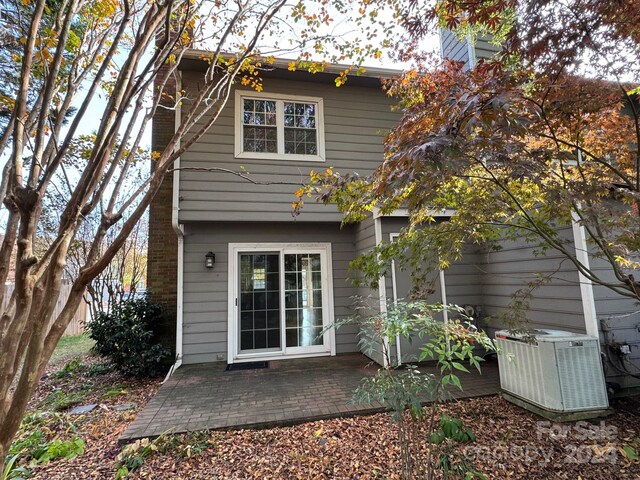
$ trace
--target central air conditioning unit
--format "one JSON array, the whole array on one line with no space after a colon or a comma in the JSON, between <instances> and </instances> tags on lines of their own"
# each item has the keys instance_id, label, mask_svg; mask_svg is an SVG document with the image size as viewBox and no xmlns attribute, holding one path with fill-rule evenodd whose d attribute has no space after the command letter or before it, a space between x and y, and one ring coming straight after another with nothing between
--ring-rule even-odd
<instances>
[{"instance_id":1,"label":"central air conditioning unit","mask_svg":"<svg viewBox=\"0 0 640 480\"><path fill-rule=\"evenodd\" d=\"M608 408L608 399L600 356L598 339L587 335L555 330L535 330L530 334L512 334L505 329L495 333L497 344L501 351L498 359L501 387L504 391L545 409L556 412L573 412Z\"/></svg>"}]
</instances>

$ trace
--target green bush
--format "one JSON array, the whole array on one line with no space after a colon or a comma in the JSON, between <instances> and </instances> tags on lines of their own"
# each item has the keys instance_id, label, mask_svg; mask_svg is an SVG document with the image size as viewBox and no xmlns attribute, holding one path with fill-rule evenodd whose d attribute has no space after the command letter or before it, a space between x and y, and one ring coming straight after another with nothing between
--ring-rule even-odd
<instances>
[{"instance_id":1,"label":"green bush","mask_svg":"<svg viewBox=\"0 0 640 480\"><path fill-rule=\"evenodd\" d=\"M95 349L97 353L108 358L116 369L127 375L155 377L161 375L166 367L166 362L171 350L160 344L158 330L165 324L169 313L162 305L151 302L147 297L143 298L126 300L114 307L111 312L98 314L94 320L88 324L91 338L96 342Z\"/></svg>"}]
</instances>

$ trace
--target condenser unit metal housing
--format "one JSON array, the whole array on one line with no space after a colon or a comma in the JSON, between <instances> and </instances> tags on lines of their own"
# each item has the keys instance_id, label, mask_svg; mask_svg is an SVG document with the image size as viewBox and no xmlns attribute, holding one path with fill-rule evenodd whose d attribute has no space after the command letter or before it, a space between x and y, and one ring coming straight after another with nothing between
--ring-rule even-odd
<instances>
[{"instance_id":1,"label":"condenser unit metal housing","mask_svg":"<svg viewBox=\"0 0 640 480\"><path fill-rule=\"evenodd\" d=\"M498 356L501 387L504 391L545 409L555 412L575 412L608 408L608 400L600 355L598 339L587 335L555 330L536 330L530 335L511 334L507 329L496 332L496 341L502 353Z\"/></svg>"}]
</instances>

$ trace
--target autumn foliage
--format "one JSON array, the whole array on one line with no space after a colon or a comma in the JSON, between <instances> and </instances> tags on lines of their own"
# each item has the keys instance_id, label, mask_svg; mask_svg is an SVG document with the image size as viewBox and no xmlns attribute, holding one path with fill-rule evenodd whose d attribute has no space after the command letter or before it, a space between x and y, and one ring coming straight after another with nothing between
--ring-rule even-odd
<instances>
[{"instance_id":1,"label":"autumn foliage","mask_svg":"<svg viewBox=\"0 0 640 480\"><path fill-rule=\"evenodd\" d=\"M463 64L415 53L416 66L388 85L388 93L397 98L404 117L386 138L386 161L368 177L341 176L338 171L321 173L303 193L318 193L323 201L336 201L349 220L359 220L375 207L387 214L400 207L409 209L410 225L397 245L384 245L357 263L372 280L385 273L386 260L407 251L413 265L427 262L444 267L461 256L463 246L470 241L490 247L503 238L524 239L543 249L556 249L587 278L629 298L640 298L640 285L634 275L640 251L640 224L638 215L640 196L640 142L638 84L639 21L635 2L532 1L528 2L468 2L439 2L436 7L409 1L414 12L423 12L406 23L409 38L417 39L431 28L452 28L463 42L467 38L488 39L501 47L495 57L480 59L470 70ZM574 222L585 228L591 254L606 261L611 270L595 271L582 261L562 231ZM443 209L454 211L450 221L434 225L434 214Z\"/></svg>"}]
</instances>

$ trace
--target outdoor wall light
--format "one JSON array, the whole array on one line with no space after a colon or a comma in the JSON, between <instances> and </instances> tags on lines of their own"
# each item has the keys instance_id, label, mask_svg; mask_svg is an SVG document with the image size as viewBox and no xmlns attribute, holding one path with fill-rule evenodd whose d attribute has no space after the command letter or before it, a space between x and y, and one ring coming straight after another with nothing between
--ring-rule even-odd
<instances>
[{"instance_id":1,"label":"outdoor wall light","mask_svg":"<svg viewBox=\"0 0 640 480\"><path fill-rule=\"evenodd\" d=\"M209 251L205 256L205 266L208 270L209 269L213 268L215 263L215 255L213 252Z\"/></svg>"}]
</instances>

